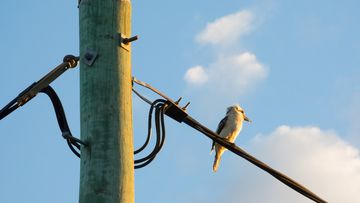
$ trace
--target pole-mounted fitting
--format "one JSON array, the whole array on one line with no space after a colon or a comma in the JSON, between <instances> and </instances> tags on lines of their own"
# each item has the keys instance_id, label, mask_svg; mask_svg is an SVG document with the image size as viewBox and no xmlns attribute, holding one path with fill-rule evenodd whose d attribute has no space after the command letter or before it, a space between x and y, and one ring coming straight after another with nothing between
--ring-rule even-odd
<instances>
[{"instance_id":1,"label":"pole-mounted fitting","mask_svg":"<svg viewBox=\"0 0 360 203\"><path fill-rule=\"evenodd\" d=\"M87 50L82 59L83 62L89 66L92 66L97 58L98 57L98 53L95 51L91 50Z\"/></svg>"},{"instance_id":2,"label":"pole-mounted fitting","mask_svg":"<svg viewBox=\"0 0 360 203\"><path fill-rule=\"evenodd\" d=\"M123 48L128 51L130 51L130 43L139 39L138 35L136 35L132 37L130 37L130 38L125 35L121 33L119 33L118 36L119 45Z\"/></svg>"},{"instance_id":3,"label":"pole-mounted fitting","mask_svg":"<svg viewBox=\"0 0 360 203\"><path fill-rule=\"evenodd\" d=\"M183 108L182 106L182 110L185 111L186 111L187 107L191 104L190 103L189 101Z\"/></svg>"},{"instance_id":4,"label":"pole-mounted fitting","mask_svg":"<svg viewBox=\"0 0 360 203\"><path fill-rule=\"evenodd\" d=\"M179 103L182 98L181 97L175 102L173 102L168 100L166 101L166 105L164 110L165 114L172 118L173 119L181 123L182 122L183 122L188 115L186 111L186 107L190 104L189 103L185 106L181 108L179 105Z\"/></svg>"},{"instance_id":5,"label":"pole-mounted fitting","mask_svg":"<svg viewBox=\"0 0 360 203\"><path fill-rule=\"evenodd\" d=\"M134 41L138 40L138 35L136 35L134 36L129 38L125 38L121 39L124 41L121 41L125 44L127 44Z\"/></svg>"},{"instance_id":6,"label":"pole-mounted fitting","mask_svg":"<svg viewBox=\"0 0 360 203\"><path fill-rule=\"evenodd\" d=\"M67 62L68 64L68 68L73 68L77 66L79 59L80 58L72 55L67 55L63 58L63 62Z\"/></svg>"}]
</instances>

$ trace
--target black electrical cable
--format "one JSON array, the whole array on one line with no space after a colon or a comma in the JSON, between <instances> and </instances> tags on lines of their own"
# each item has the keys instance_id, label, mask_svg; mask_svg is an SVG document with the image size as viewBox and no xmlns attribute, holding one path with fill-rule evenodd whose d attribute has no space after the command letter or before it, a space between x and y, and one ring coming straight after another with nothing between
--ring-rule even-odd
<instances>
[{"instance_id":1,"label":"black electrical cable","mask_svg":"<svg viewBox=\"0 0 360 203\"><path fill-rule=\"evenodd\" d=\"M46 87L40 91L40 92L44 93L49 96L55 110L55 112L59 127L61 130L61 132L66 132L67 130L69 134L71 134L66 118L63 107L59 98L55 91L51 86L48 86Z\"/></svg>"},{"instance_id":2,"label":"black electrical cable","mask_svg":"<svg viewBox=\"0 0 360 203\"><path fill-rule=\"evenodd\" d=\"M161 132L162 136L162 139L160 144L160 148L159 150L163 147L165 140L166 134L164 118L165 108L165 104L161 106L160 111L160 122L161 128L159 128L163 131Z\"/></svg>"},{"instance_id":3,"label":"black electrical cable","mask_svg":"<svg viewBox=\"0 0 360 203\"><path fill-rule=\"evenodd\" d=\"M24 105L25 104L37 95L38 91L39 92L48 86L56 79L61 75L67 70L70 68L73 68L77 66L79 59L80 58L72 55L67 55L63 58L63 62L56 67L51 71L36 82L35 82L28 87L23 91L14 99L8 103L5 107L0 110L0 120L7 116L8 115L19 107Z\"/></svg>"},{"instance_id":4,"label":"black electrical cable","mask_svg":"<svg viewBox=\"0 0 360 203\"><path fill-rule=\"evenodd\" d=\"M76 146L78 145L72 143L71 141L67 139L67 143L71 151L79 158L81 158L81 156L79 152L72 146L75 145L78 149L80 152L80 146Z\"/></svg>"},{"instance_id":5,"label":"black electrical cable","mask_svg":"<svg viewBox=\"0 0 360 203\"><path fill-rule=\"evenodd\" d=\"M149 142L151 137L152 125L152 116L153 110L157 102L161 102L158 100L157 100L152 103L151 102L151 106L149 110L148 121L148 128L147 137L145 143L138 149L134 151L134 154L138 154L140 152L145 149Z\"/></svg>"},{"instance_id":6,"label":"black electrical cable","mask_svg":"<svg viewBox=\"0 0 360 203\"><path fill-rule=\"evenodd\" d=\"M156 140L155 145L152 151L146 156L142 158L138 159L137 158L134 162L135 166L133 167L136 169L141 168L147 165L153 161L158 153L159 153L165 141L165 130L164 113L164 109L166 101L167 100L159 99L154 101L151 105L149 112L148 129L148 135L144 144L139 149L134 152L134 154L138 153L144 150L148 144L150 140L151 134L152 112L153 112L155 108L155 120Z\"/></svg>"},{"instance_id":7,"label":"black electrical cable","mask_svg":"<svg viewBox=\"0 0 360 203\"><path fill-rule=\"evenodd\" d=\"M161 101L156 101L153 103L155 107L155 115L156 135L156 142L154 148L150 154L143 158L135 160L135 169L144 167L154 160L157 154L161 149L163 145L165 138L165 131L164 129L165 127L163 119L163 110L164 102L166 101L159 100Z\"/></svg>"},{"instance_id":8,"label":"black electrical cable","mask_svg":"<svg viewBox=\"0 0 360 203\"><path fill-rule=\"evenodd\" d=\"M77 66L79 59L80 58L72 55L67 55L63 58L63 62L56 67L51 71L36 82L32 84L23 91L15 98L8 103L4 108L0 109L0 120L7 116L19 107L25 104L33 98L40 92L47 94L50 98L54 107L59 127L62 133L63 138L66 139L68 145L71 150L74 154L80 158L80 153L76 150L80 150L80 145L88 146L82 141L72 136L71 132L69 128L63 108L60 100L55 91L48 85L60 76L67 70L70 68L73 68Z\"/></svg>"},{"instance_id":9,"label":"black electrical cable","mask_svg":"<svg viewBox=\"0 0 360 203\"><path fill-rule=\"evenodd\" d=\"M72 134L68 125L65 113L61 102L58 96L55 91L51 86L48 86L43 89L40 92L44 93L48 95L53 105L58 123L60 129L62 133L63 138L66 139L68 145L71 150L74 154L80 158L80 153L73 147L75 146L79 151L80 149L80 144L86 146L86 144L80 140L72 136Z\"/></svg>"},{"instance_id":10,"label":"black electrical cable","mask_svg":"<svg viewBox=\"0 0 360 203\"><path fill-rule=\"evenodd\" d=\"M35 82L32 84L24 90L15 98L11 101L4 107L0 110L0 120L1 120L5 117L11 113L19 107L21 106L19 102L20 98L21 98L31 89L38 83L36 82ZM26 101L28 101L32 98L30 98Z\"/></svg>"}]
</instances>

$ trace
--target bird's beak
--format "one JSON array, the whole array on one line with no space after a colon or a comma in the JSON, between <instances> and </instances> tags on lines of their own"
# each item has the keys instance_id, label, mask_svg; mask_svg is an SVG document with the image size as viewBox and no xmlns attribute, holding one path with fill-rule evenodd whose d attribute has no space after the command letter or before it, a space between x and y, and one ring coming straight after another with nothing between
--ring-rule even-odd
<instances>
[{"instance_id":1,"label":"bird's beak","mask_svg":"<svg viewBox=\"0 0 360 203\"><path fill-rule=\"evenodd\" d=\"M244 120L251 123L252 122L248 117L244 115Z\"/></svg>"}]
</instances>

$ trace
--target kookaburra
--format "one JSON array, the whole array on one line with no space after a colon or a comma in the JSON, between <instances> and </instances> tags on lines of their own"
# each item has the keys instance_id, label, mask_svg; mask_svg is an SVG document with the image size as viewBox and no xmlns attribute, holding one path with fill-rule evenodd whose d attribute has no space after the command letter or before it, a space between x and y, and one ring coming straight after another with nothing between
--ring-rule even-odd
<instances>
[{"instance_id":1,"label":"kookaburra","mask_svg":"<svg viewBox=\"0 0 360 203\"><path fill-rule=\"evenodd\" d=\"M243 109L237 104L236 105L228 107L227 110L226 115L219 123L216 131L218 135L224 138L228 141L232 143L233 143L240 132L242 128L242 124L244 120L250 122L252 121L248 118L246 116ZM218 168L221 158L222 155L226 149L227 148L225 148L219 144L213 141L213 142L211 150L212 152L215 148L215 157L213 165L213 171L216 172Z\"/></svg>"}]
</instances>

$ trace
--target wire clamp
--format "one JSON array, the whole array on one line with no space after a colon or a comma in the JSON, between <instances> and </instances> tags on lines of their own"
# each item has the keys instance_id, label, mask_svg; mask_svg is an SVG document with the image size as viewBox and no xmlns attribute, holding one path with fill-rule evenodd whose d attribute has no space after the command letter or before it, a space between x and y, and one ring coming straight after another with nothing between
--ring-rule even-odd
<instances>
[{"instance_id":1,"label":"wire clamp","mask_svg":"<svg viewBox=\"0 0 360 203\"><path fill-rule=\"evenodd\" d=\"M174 103L174 102L167 100L166 102L164 111L166 115L179 122L179 123L183 122L188 115L185 110L189 103L184 107L182 108L178 105L180 101L183 98L179 98L179 100Z\"/></svg>"}]
</instances>

